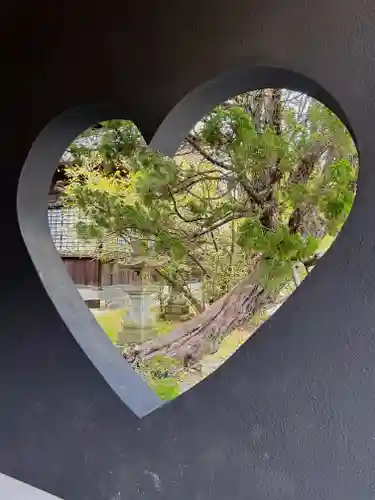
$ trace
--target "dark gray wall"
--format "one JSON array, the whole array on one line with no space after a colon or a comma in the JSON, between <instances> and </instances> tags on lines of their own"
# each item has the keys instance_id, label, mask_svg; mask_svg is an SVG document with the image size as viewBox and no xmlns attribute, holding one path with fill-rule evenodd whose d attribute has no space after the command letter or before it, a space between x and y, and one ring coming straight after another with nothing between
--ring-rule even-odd
<instances>
[{"instance_id":1,"label":"dark gray wall","mask_svg":"<svg viewBox=\"0 0 375 500\"><path fill-rule=\"evenodd\" d=\"M1 19L2 87L0 110L2 122L1 151L3 194L0 199L3 241L0 252L3 267L0 306L0 471L67 500L240 500L268 498L282 500L369 500L375 497L375 361L374 184L375 48L374 6L367 0L252 0L164 2L92 2L82 1L23 5L16 1L3 8ZM55 290L51 276L62 274L43 231L41 209L55 162L76 131L99 117L122 117L134 120L149 141L170 154L198 116L227 95L262 85L285 85L307 91L331 105L353 130L361 156L360 182L354 210L333 248L290 300L224 367L182 397L139 419L159 405L143 384L121 363L75 299L64 289Z\"/></svg>"}]
</instances>

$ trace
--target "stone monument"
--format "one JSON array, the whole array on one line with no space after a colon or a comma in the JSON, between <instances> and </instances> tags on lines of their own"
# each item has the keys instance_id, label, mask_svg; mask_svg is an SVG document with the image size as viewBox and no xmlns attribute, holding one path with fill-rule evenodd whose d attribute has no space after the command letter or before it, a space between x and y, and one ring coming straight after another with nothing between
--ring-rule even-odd
<instances>
[{"instance_id":1,"label":"stone monument","mask_svg":"<svg viewBox=\"0 0 375 500\"><path fill-rule=\"evenodd\" d=\"M141 343L152 337L154 330L155 323L158 318L158 305L156 296L160 288L159 284L152 280L152 271L161 266L161 262L156 259L141 255L133 258L127 263L123 266L134 271L138 277L136 281L124 288L130 300L130 306L125 313L122 322L122 326L117 338L116 345L121 348L130 343Z\"/></svg>"}]
</instances>

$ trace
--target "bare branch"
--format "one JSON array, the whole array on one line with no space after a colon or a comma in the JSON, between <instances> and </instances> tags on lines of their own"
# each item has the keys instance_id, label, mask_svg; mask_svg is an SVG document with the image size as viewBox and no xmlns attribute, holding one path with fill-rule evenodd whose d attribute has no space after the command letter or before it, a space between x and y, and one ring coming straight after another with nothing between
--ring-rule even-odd
<instances>
[{"instance_id":1,"label":"bare branch","mask_svg":"<svg viewBox=\"0 0 375 500\"><path fill-rule=\"evenodd\" d=\"M214 230L218 229L227 223L241 218L245 216L246 212L239 213L235 214L233 212L229 212L231 213L223 219L210 226L210 227L198 233L195 233L193 236L194 239L213 232Z\"/></svg>"},{"instance_id":2,"label":"bare branch","mask_svg":"<svg viewBox=\"0 0 375 500\"><path fill-rule=\"evenodd\" d=\"M213 231L211 231L210 234L211 237L213 242L214 247L216 252L218 252L218 247Z\"/></svg>"},{"instance_id":3,"label":"bare branch","mask_svg":"<svg viewBox=\"0 0 375 500\"><path fill-rule=\"evenodd\" d=\"M187 140L199 153L202 156L208 161L214 165L218 166L218 167L228 171L232 171L232 165L229 163L220 160L214 157L209 153L202 148L198 143L195 137L191 134L187 137Z\"/></svg>"},{"instance_id":4,"label":"bare branch","mask_svg":"<svg viewBox=\"0 0 375 500\"><path fill-rule=\"evenodd\" d=\"M205 275L209 278L211 277L209 273L205 268L194 255L189 252L188 251L188 255L191 260L200 268Z\"/></svg>"},{"instance_id":5,"label":"bare branch","mask_svg":"<svg viewBox=\"0 0 375 500\"><path fill-rule=\"evenodd\" d=\"M168 188L169 189L170 197L171 197L175 212L178 217L183 221L187 223L194 223L204 219L204 217L197 217L192 219L188 219L183 216L179 210L177 203L174 196L173 197L172 191Z\"/></svg>"},{"instance_id":6,"label":"bare branch","mask_svg":"<svg viewBox=\"0 0 375 500\"><path fill-rule=\"evenodd\" d=\"M288 184L306 183L312 173L316 163L327 149L329 145L327 143L317 142L311 146L306 154L301 157L295 168L291 174L289 180Z\"/></svg>"}]
</instances>

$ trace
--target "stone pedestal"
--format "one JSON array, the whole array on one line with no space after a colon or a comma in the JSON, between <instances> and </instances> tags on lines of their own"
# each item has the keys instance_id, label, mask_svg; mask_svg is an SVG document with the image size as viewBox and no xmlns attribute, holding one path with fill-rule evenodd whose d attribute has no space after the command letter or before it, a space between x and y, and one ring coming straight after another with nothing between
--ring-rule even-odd
<instances>
[{"instance_id":1,"label":"stone pedestal","mask_svg":"<svg viewBox=\"0 0 375 500\"><path fill-rule=\"evenodd\" d=\"M130 343L141 343L152 337L155 324L158 317L158 304L156 299L156 295L158 291L158 287L150 285L145 285L138 287L128 288L126 292L130 298L131 304L122 321L122 327L117 339L116 343L118 347L123 347Z\"/></svg>"}]
</instances>

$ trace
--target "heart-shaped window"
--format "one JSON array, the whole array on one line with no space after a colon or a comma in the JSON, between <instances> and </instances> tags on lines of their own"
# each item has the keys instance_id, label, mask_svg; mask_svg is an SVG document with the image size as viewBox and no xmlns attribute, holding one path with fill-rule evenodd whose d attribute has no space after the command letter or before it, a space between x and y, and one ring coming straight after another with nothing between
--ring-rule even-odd
<instances>
[{"instance_id":1,"label":"heart-shaped window","mask_svg":"<svg viewBox=\"0 0 375 500\"><path fill-rule=\"evenodd\" d=\"M88 129L86 119L81 130L72 131L74 140L63 155L48 189L48 227L45 220L46 190L28 190L18 207L21 212L43 194L44 202L33 208L40 224L32 232L20 221L33 260L48 291L70 329L86 352L111 385L137 414L142 416L158 406L161 400L172 399L217 369L289 296L310 272L334 240L348 216L354 199L358 165L357 152L351 136L340 120L321 103L299 92L267 88L238 95L218 105L198 122L186 137L173 158L158 152L157 139L148 146L134 123L124 120L99 121ZM60 144L53 144L45 169L50 171L50 158L56 158ZM21 184L25 185L32 169L25 170ZM132 370L130 366L148 382L152 392ZM86 302L94 316L83 309L81 298ZM63 258L68 274L58 261ZM71 278L80 293L74 293ZM118 346L117 355L111 344Z\"/></svg>"}]
</instances>

